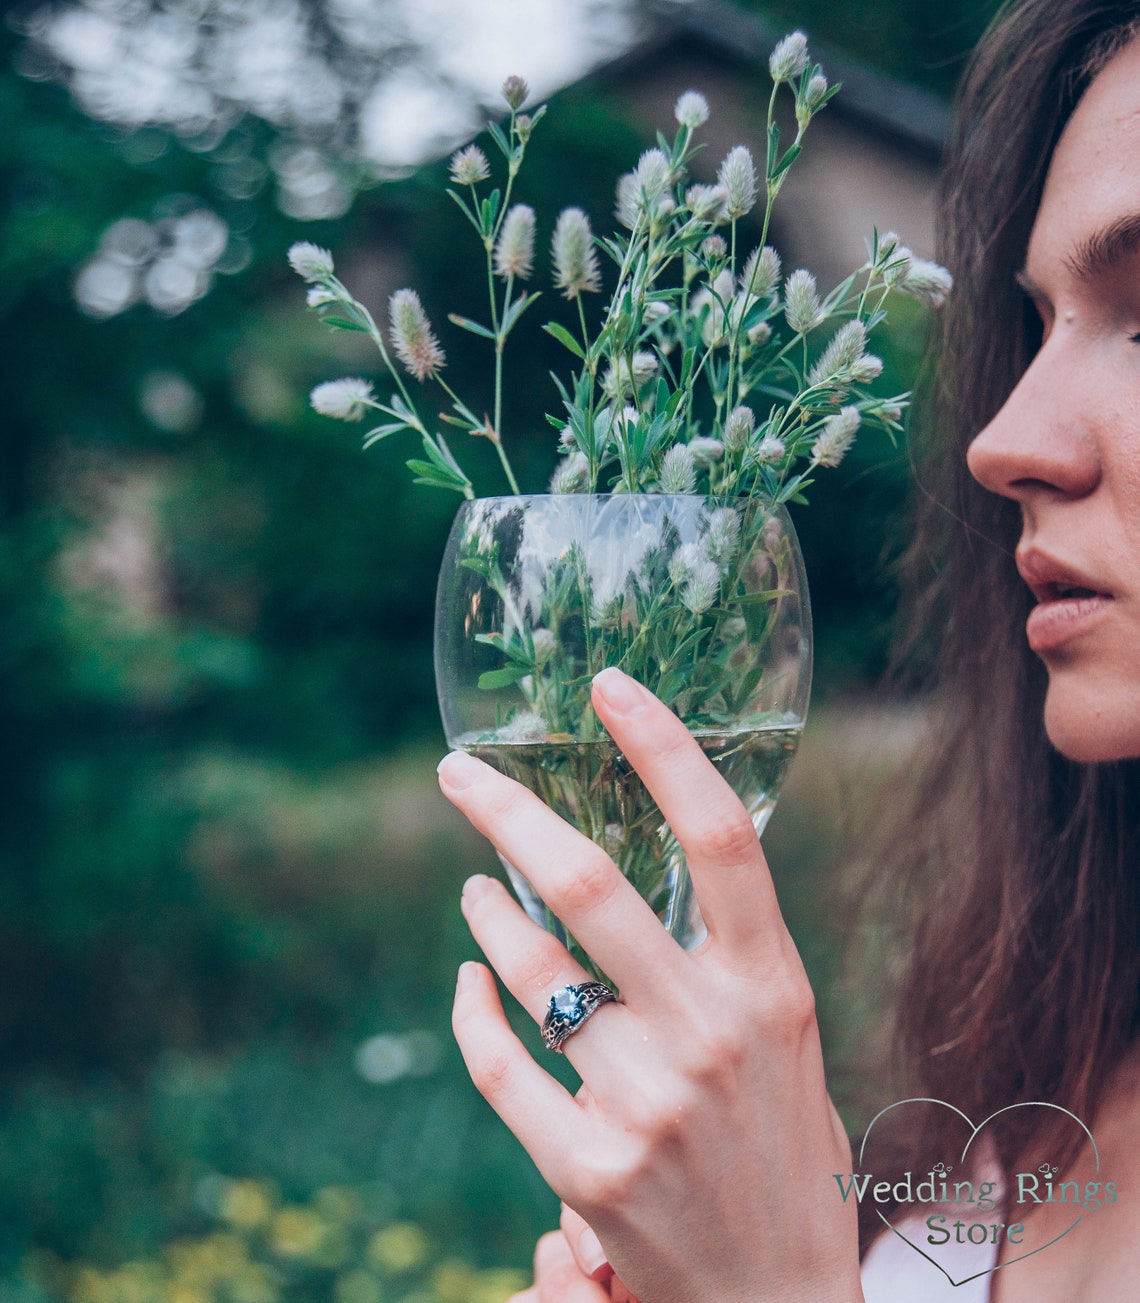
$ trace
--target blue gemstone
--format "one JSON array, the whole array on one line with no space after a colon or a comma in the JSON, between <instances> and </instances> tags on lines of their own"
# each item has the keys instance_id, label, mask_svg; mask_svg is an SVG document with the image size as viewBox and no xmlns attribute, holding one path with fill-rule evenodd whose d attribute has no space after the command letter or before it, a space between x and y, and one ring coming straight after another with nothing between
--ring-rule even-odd
<instances>
[{"instance_id":1,"label":"blue gemstone","mask_svg":"<svg viewBox=\"0 0 1140 1303\"><path fill-rule=\"evenodd\" d=\"M582 1014L579 994L572 988L563 988L554 994L551 999L552 1010L555 1015L571 1023L580 1021Z\"/></svg>"}]
</instances>

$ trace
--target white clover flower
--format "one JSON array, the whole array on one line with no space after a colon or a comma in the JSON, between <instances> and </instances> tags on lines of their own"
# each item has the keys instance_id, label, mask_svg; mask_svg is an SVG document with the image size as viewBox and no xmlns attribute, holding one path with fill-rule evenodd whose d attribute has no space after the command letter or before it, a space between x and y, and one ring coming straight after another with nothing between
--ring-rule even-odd
<instances>
[{"instance_id":1,"label":"white clover flower","mask_svg":"<svg viewBox=\"0 0 1140 1303\"><path fill-rule=\"evenodd\" d=\"M620 223L628 229L633 230L637 225L642 213L642 206L637 176L631 172L619 176L616 188L615 215Z\"/></svg>"},{"instance_id":2,"label":"white clover flower","mask_svg":"<svg viewBox=\"0 0 1140 1303\"><path fill-rule=\"evenodd\" d=\"M485 153L476 145L472 144L454 153L450 161L450 177L456 184L470 186L487 179L490 174L490 168Z\"/></svg>"},{"instance_id":3,"label":"white clover flower","mask_svg":"<svg viewBox=\"0 0 1140 1303\"><path fill-rule=\"evenodd\" d=\"M898 244L896 237L896 242L885 257L880 253L881 274L884 284L890 287L898 287L905 281L911 270L915 255L908 247Z\"/></svg>"},{"instance_id":4,"label":"white clover flower","mask_svg":"<svg viewBox=\"0 0 1140 1303\"><path fill-rule=\"evenodd\" d=\"M334 275L334 266L331 252L310 242L303 241L294 243L289 249L287 255L290 265L294 271L306 281L315 282L326 280Z\"/></svg>"},{"instance_id":5,"label":"white clover flower","mask_svg":"<svg viewBox=\"0 0 1140 1303\"><path fill-rule=\"evenodd\" d=\"M781 39L774 48L769 59L769 68L771 77L777 84L789 81L800 76L806 66L808 57L806 35L800 31L796 31Z\"/></svg>"},{"instance_id":6,"label":"white clover flower","mask_svg":"<svg viewBox=\"0 0 1140 1303\"><path fill-rule=\"evenodd\" d=\"M317 308L341 301L341 295L320 285L313 285L306 293L306 305L311 308Z\"/></svg>"},{"instance_id":7,"label":"white clover flower","mask_svg":"<svg viewBox=\"0 0 1140 1303\"><path fill-rule=\"evenodd\" d=\"M642 152L635 173L638 190L644 204L651 210L664 194L670 178L670 163L661 149L655 148Z\"/></svg>"},{"instance_id":8,"label":"white clover flower","mask_svg":"<svg viewBox=\"0 0 1140 1303\"><path fill-rule=\"evenodd\" d=\"M700 93L691 89L681 94L676 102L674 110L675 120L681 125L693 130L701 126L709 119L709 108L706 98Z\"/></svg>"},{"instance_id":9,"label":"white clover flower","mask_svg":"<svg viewBox=\"0 0 1140 1303\"><path fill-rule=\"evenodd\" d=\"M502 279L515 278L525 280L530 276L533 266L535 239L535 212L529 205L515 204L506 213L494 250L495 272Z\"/></svg>"},{"instance_id":10,"label":"white clover flower","mask_svg":"<svg viewBox=\"0 0 1140 1303\"><path fill-rule=\"evenodd\" d=\"M445 365L445 354L434 334L418 295L414 290L406 288L395 292L389 299L389 334L392 345L398 357L410 374L420 381L432 376Z\"/></svg>"},{"instance_id":11,"label":"white clover flower","mask_svg":"<svg viewBox=\"0 0 1140 1303\"><path fill-rule=\"evenodd\" d=\"M534 712L516 712L510 720L497 730L498 740L517 743L535 743L545 741L549 728L547 721L544 717Z\"/></svg>"},{"instance_id":12,"label":"white clover flower","mask_svg":"<svg viewBox=\"0 0 1140 1303\"><path fill-rule=\"evenodd\" d=\"M945 268L934 262L913 256L909 268L898 288L902 292L916 298L926 306L932 308L940 308L953 287L953 278Z\"/></svg>"},{"instance_id":13,"label":"white clover flower","mask_svg":"<svg viewBox=\"0 0 1140 1303\"><path fill-rule=\"evenodd\" d=\"M747 214L755 205L757 197L757 177L751 153L746 146L738 145L732 149L723 161L718 171L718 183L725 188L727 196L726 211L729 218L735 220Z\"/></svg>"},{"instance_id":14,"label":"white clover flower","mask_svg":"<svg viewBox=\"0 0 1140 1303\"><path fill-rule=\"evenodd\" d=\"M786 451L786 446L783 440L775 436L769 435L760 441L752 453L756 462L763 465L771 465L779 462L784 458Z\"/></svg>"},{"instance_id":15,"label":"white clover flower","mask_svg":"<svg viewBox=\"0 0 1140 1303\"><path fill-rule=\"evenodd\" d=\"M375 399L372 384L363 378L347 377L318 384L310 393L310 403L314 410L323 415L347 421L358 421L364 416L366 409Z\"/></svg>"},{"instance_id":16,"label":"white clover flower","mask_svg":"<svg viewBox=\"0 0 1140 1303\"><path fill-rule=\"evenodd\" d=\"M725 422L723 443L727 450L734 453L739 453L748 445L754 429L755 419L753 411L746 406L738 406L732 410Z\"/></svg>"},{"instance_id":17,"label":"white clover flower","mask_svg":"<svg viewBox=\"0 0 1140 1303\"><path fill-rule=\"evenodd\" d=\"M567 299L574 299L584 292L598 293L601 288L601 273L588 216L580 208L572 207L562 211L558 218L552 239L552 259L555 269L554 282Z\"/></svg>"},{"instance_id":18,"label":"white clover flower","mask_svg":"<svg viewBox=\"0 0 1140 1303\"><path fill-rule=\"evenodd\" d=\"M505 101L512 110L518 110L525 102L530 93L527 81L519 75L507 76L502 85L501 92Z\"/></svg>"},{"instance_id":19,"label":"white clover flower","mask_svg":"<svg viewBox=\"0 0 1140 1303\"><path fill-rule=\"evenodd\" d=\"M592 596L590 611L590 619L595 626L601 628L617 628L622 622L625 600L622 591L606 591Z\"/></svg>"},{"instance_id":20,"label":"white clover flower","mask_svg":"<svg viewBox=\"0 0 1140 1303\"><path fill-rule=\"evenodd\" d=\"M772 327L768 322L763 321L748 329L747 336L749 343L754 347L761 347L768 342L772 335Z\"/></svg>"},{"instance_id":21,"label":"white clover flower","mask_svg":"<svg viewBox=\"0 0 1140 1303\"><path fill-rule=\"evenodd\" d=\"M706 559L702 547L696 543L688 543L680 546L675 550L668 564L668 572L670 580L674 585L679 587L687 581L696 567Z\"/></svg>"},{"instance_id":22,"label":"white clover flower","mask_svg":"<svg viewBox=\"0 0 1140 1303\"><path fill-rule=\"evenodd\" d=\"M671 447L664 456L658 480L660 491L666 494L692 494L696 486L696 469L693 456L688 446L684 444L676 444Z\"/></svg>"},{"instance_id":23,"label":"white clover flower","mask_svg":"<svg viewBox=\"0 0 1140 1303\"><path fill-rule=\"evenodd\" d=\"M786 280L784 293L785 315L789 326L797 333L807 333L821 323L823 315L814 277L810 272L799 268Z\"/></svg>"},{"instance_id":24,"label":"white clover flower","mask_svg":"<svg viewBox=\"0 0 1140 1303\"><path fill-rule=\"evenodd\" d=\"M737 551L740 540L740 523L738 515L732 508L723 507L715 510L710 517L709 528L704 539L704 546L708 558L722 570L731 562Z\"/></svg>"},{"instance_id":25,"label":"white clover flower","mask_svg":"<svg viewBox=\"0 0 1140 1303\"><path fill-rule=\"evenodd\" d=\"M536 664L544 664L553 653L557 645L557 637L551 629L544 627L540 627L532 630L532 641L534 649L535 660Z\"/></svg>"},{"instance_id":26,"label":"white clover flower","mask_svg":"<svg viewBox=\"0 0 1140 1303\"><path fill-rule=\"evenodd\" d=\"M553 473L549 486L549 493L554 494L564 494L582 492L587 488L589 472L589 464L586 458L579 450L562 460Z\"/></svg>"},{"instance_id":27,"label":"white clover flower","mask_svg":"<svg viewBox=\"0 0 1140 1303\"><path fill-rule=\"evenodd\" d=\"M680 598L682 604L694 615L703 614L716 600L720 582L720 569L713 561L703 560L695 564L681 591Z\"/></svg>"},{"instance_id":28,"label":"white clover flower","mask_svg":"<svg viewBox=\"0 0 1140 1303\"><path fill-rule=\"evenodd\" d=\"M724 259L728 254L729 250L726 241L720 235L711 235L702 242L701 253L708 261L713 262Z\"/></svg>"},{"instance_id":29,"label":"white clover flower","mask_svg":"<svg viewBox=\"0 0 1140 1303\"><path fill-rule=\"evenodd\" d=\"M837 467L851 446L861 423L861 414L855 406L844 406L837 415L828 417L821 432L813 444L811 452L811 463L824 467Z\"/></svg>"},{"instance_id":30,"label":"white clover flower","mask_svg":"<svg viewBox=\"0 0 1140 1303\"><path fill-rule=\"evenodd\" d=\"M874 381L881 373L883 369L883 361L875 355L866 353L856 360L850 371L851 380L856 384L868 384Z\"/></svg>"},{"instance_id":31,"label":"white clover flower","mask_svg":"<svg viewBox=\"0 0 1140 1303\"><path fill-rule=\"evenodd\" d=\"M690 440L688 446L698 467L708 466L720 458L724 451L724 444L719 440L714 438L700 436Z\"/></svg>"},{"instance_id":32,"label":"white clover flower","mask_svg":"<svg viewBox=\"0 0 1140 1303\"><path fill-rule=\"evenodd\" d=\"M808 112L814 112L821 104L828 90L828 83L824 75L816 73L809 80L804 95L804 104Z\"/></svg>"},{"instance_id":33,"label":"white clover flower","mask_svg":"<svg viewBox=\"0 0 1140 1303\"><path fill-rule=\"evenodd\" d=\"M740 285L742 290L753 295L758 299L769 299L775 292L779 283L781 274L781 260L776 250L767 245L760 249L753 250L746 262L740 277Z\"/></svg>"},{"instance_id":34,"label":"white clover flower","mask_svg":"<svg viewBox=\"0 0 1140 1303\"><path fill-rule=\"evenodd\" d=\"M698 183L689 186L685 194L685 205L693 217L699 220L715 223L725 220L728 198L727 190L721 185L707 185Z\"/></svg>"},{"instance_id":35,"label":"white clover flower","mask_svg":"<svg viewBox=\"0 0 1140 1303\"><path fill-rule=\"evenodd\" d=\"M615 403L636 392L656 374L658 363L654 354L644 350L637 350L631 359L621 355L612 360L603 375L601 382L603 393ZM636 409L632 409L636 418Z\"/></svg>"},{"instance_id":36,"label":"white clover flower","mask_svg":"<svg viewBox=\"0 0 1140 1303\"><path fill-rule=\"evenodd\" d=\"M862 321L855 319L844 324L836 332L809 372L808 385L814 387L834 381L842 382L850 379L851 369L863 354L866 341L866 331Z\"/></svg>"},{"instance_id":37,"label":"white clover flower","mask_svg":"<svg viewBox=\"0 0 1140 1303\"><path fill-rule=\"evenodd\" d=\"M668 317L671 311L668 303L661 300L651 300L645 304L643 311L643 317L646 323L653 324L657 323Z\"/></svg>"}]
</instances>

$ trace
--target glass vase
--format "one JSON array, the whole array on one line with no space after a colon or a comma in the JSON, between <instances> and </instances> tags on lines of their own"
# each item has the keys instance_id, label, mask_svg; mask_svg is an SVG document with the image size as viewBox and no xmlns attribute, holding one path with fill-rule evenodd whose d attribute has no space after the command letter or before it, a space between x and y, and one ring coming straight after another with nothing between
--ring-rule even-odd
<instances>
[{"instance_id":1,"label":"glass vase","mask_svg":"<svg viewBox=\"0 0 1140 1303\"><path fill-rule=\"evenodd\" d=\"M452 528L440 574L435 617L435 667L441 713L448 744L476 755L536 792L549 806L605 849L680 944L691 949L706 935L681 851L654 800L597 719L590 702L590 680L601 668L617 665L651 690L677 714L746 806L759 835L769 818L797 747L806 715L811 673L810 613L802 556L786 509L756 497L717 502L698 495L564 494L479 499L462 504ZM519 871L504 860L508 876L529 915L564 941L592 973L598 971Z\"/></svg>"}]
</instances>

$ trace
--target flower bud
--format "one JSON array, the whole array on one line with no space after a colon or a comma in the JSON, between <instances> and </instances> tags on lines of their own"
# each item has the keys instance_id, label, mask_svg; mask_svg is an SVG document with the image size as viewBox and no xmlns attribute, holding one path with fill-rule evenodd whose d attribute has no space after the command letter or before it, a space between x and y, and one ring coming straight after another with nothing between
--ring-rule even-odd
<instances>
[{"instance_id":1,"label":"flower bud","mask_svg":"<svg viewBox=\"0 0 1140 1303\"><path fill-rule=\"evenodd\" d=\"M374 398L373 388L370 382L361 378L348 377L318 384L310 393L310 403L315 411L323 415L348 421L359 421Z\"/></svg>"},{"instance_id":2,"label":"flower bud","mask_svg":"<svg viewBox=\"0 0 1140 1303\"><path fill-rule=\"evenodd\" d=\"M692 130L702 125L709 119L709 106L704 96L696 91L691 90L683 93L677 100L674 111L675 118L678 123Z\"/></svg>"},{"instance_id":3,"label":"flower bud","mask_svg":"<svg viewBox=\"0 0 1140 1303\"><path fill-rule=\"evenodd\" d=\"M727 191L726 210L728 218L735 220L747 214L755 205L757 197L757 178L752 156L746 146L740 145L732 149L722 163L718 172L718 182Z\"/></svg>"},{"instance_id":4,"label":"flower bud","mask_svg":"<svg viewBox=\"0 0 1140 1303\"><path fill-rule=\"evenodd\" d=\"M724 432L724 447L730 452L739 453L746 447L751 438L754 429L755 417L751 409L745 406L738 406L732 410L725 423Z\"/></svg>"},{"instance_id":5,"label":"flower bud","mask_svg":"<svg viewBox=\"0 0 1140 1303\"><path fill-rule=\"evenodd\" d=\"M774 82L778 84L789 81L800 76L807 64L807 39L803 32L796 31L781 39L774 48L769 59L770 74Z\"/></svg>"},{"instance_id":6,"label":"flower bud","mask_svg":"<svg viewBox=\"0 0 1140 1303\"><path fill-rule=\"evenodd\" d=\"M513 110L518 110L526 100L530 92L528 84L524 78L513 75L506 78L502 85L501 92L506 103Z\"/></svg>"},{"instance_id":7,"label":"flower bud","mask_svg":"<svg viewBox=\"0 0 1140 1303\"><path fill-rule=\"evenodd\" d=\"M310 242L303 241L294 243L289 249L287 255L291 268L306 281L317 282L331 278L335 272L331 252Z\"/></svg>"},{"instance_id":8,"label":"flower bud","mask_svg":"<svg viewBox=\"0 0 1140 1303\"><path fill-rule=\"evenodd\" d=\"M473 144L453 153L450 162L450 178L458 185L470 186L487 179L490 174L489 163L483 151L477 146Z\"/></svg>"},{"instance_id":9,"label":"flower bud","mask_svg":"<svg viewBox=\"0 0 1140 1303\"><path fill-rule=\"evenodd\" d=\"M512 277L524 280L530 276L533 266L535 235L535 212L529 205L516 204L509 209L504 219L495 248L495 273L504 280Z\"/></svg>"},{"instance_id":10,"label":"flower bud","mask_svg":"<svg viewBox=\"0 0 1140 1303\"><path fill-rule=\"evenodd\" d=\"M786 318L791 329L797 333L806 333L818 326L823 319L822 309L816 288L815 278L808 271L801 269L793 272L786 282L784 297Z\"/></svg>"},{"instance_id":11,"label":"flower bud","mask_svg":"<svg viewBox=\"0 0 1140 1303\"><path fill-rule=\"evenodd\" d=\"M420 382L433 375L445 365L445 354L433 332L418 295L411 289L402 289L395 292L389 300L390 325L389 334L393 348L406 369Z\"/></svg>"},{"instance_id":12,"label":"flower bud","mask_svg":"<svg viewBox=\"0 0 1140 1303\"><path fill-rule=\"evenodd\" d=\"M601 273L588 217L580 208L567 208L559 215L552 239L552 259L555 270L554 282L567 299L574 299L584 292L599 292L601 288Z\"/></svg>"}]
</instances>

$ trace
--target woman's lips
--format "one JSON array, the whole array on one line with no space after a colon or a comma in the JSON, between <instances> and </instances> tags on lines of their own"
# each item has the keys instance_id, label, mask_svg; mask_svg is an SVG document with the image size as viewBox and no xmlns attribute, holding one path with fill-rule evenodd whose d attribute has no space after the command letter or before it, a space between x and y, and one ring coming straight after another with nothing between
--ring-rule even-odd
<instances>
[{"instance_id":1,"label":"woman's lips","mask_svg":"<svg viewBox=\"0 0 1140 1303\"><path fill-rule=\"evenodd\" d=\"M1030 614L1026 624L1027 637L1031 651L1040 654L1056 649L1073 638L1086 632L1107 612L1113 601L1112 597L1099 593L1087 591L1077 594L1040 601Z\"/></svg>"}]
</instances>

